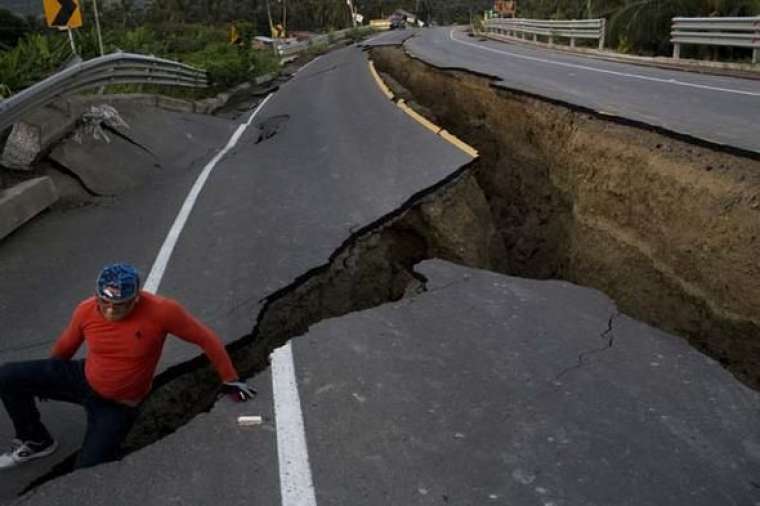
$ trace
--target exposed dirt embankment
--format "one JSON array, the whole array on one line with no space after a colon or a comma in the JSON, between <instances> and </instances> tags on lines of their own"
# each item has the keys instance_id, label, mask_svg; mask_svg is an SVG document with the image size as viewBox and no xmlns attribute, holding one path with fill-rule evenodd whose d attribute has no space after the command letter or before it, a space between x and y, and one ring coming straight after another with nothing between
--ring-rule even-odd
<instances>
[{"instance_id":1,"label":"exposed dirt embankment","mask_svg":"<svg viewBox=\"0 0 760 506\"><path fill-rule=\"evenodd\" d=\"M524 94L491 87L491 80L462 72L438 70L408 56L399 48L375 48L371 54L378 69L394 78L403 88L397 92L422 104L421 112L481 151L481 159L471 170L485 194L507 253L507 273L538 278L561 278L605 291L627 314L688 337L695 345L721 361L741 379L756 388L760 387L760 274L758 251L760 232L760 162L672 136Z\"/></svg>"}]
</instances>

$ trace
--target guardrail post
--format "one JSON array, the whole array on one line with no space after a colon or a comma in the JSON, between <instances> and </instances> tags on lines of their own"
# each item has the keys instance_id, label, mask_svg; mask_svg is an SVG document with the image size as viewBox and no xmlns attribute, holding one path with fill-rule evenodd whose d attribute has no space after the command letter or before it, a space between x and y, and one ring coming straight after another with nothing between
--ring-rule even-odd
<instances>
[{"instance_id":1,"label":"guardrail post","mask_svg":"<svg viewBox=\"0 0 760 506\"><path fill-rule=\"evenodd\" d=\"M553 35L549 35L548 40L549 45L553 45L554 43L554 39Z\"/></svg>"},{"instance_id":2,"label":"guardrail post","mask_svg":"<svg viewBox=\"0 0 760 506\"><path fill-rule=\"evenodd\" d=\"M752 63L755 64L756 64L760 63L760 48L754 48L753 51Z\"/></svg>"},{"instance_id":3,"label":"guardrail post","mask_svg":"<svg viewBox=\"0 0 760 506\"><path fill-rule=\"evenodd\" d=\"M570 40L570 46L571 48L575 48L576 46L576 42L574 37L571 37Z\"/></svg>"},{"instance_id":4,"label":"guardrail post","mask_svg":"<svg viewBox=\"0 0 760 506\"><path fill-rule=\"evenodd\" d=\"M606 37L606 18L601 18L601 29L600 27L601 32L600 36L598 49L603 50L605 45Z\"/></svg>"},{"instance_id":5,"label":"guardrail post","mask_svg":"<svg viewBox=\"0 0 760 506\"><path fill-rule=\"evenodd\" d=\"M673 54L673 59L680 59L680 44L678 43L674 43Z\"/></svg>"}]
</instances>

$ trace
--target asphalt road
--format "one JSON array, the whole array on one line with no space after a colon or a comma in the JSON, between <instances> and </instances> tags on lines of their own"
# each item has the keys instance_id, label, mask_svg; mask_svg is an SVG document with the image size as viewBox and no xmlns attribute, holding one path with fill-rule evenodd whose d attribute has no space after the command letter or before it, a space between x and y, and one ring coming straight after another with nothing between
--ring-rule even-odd
<instances>
[{"instance_id":1,"label":"asphalt road","mask_svg":"<svg viewBox=\"0 0 760 506\"><path fill-rule=\"evenodd\" d=\"M252 380L261 395L252 403L236 405L223 401L167 438L120 461L75 473L45 485L20 501L26 505L83 504L262 504L271 505L405 504L671 505L760 504L760 426L756 407L760 398L681 340L618 314L613 302L598 292L564 283L522 280L433 261L418 267L428 280L426 293L403 301L320 323L292 344L307 447L304 455L278 455L278 430L299 416L272 405L278 392L267 373ZM249 331L260 310L257 301L323 263L357 229L394 210L413 195L457 170L469 158L414 122L384 98L369 75L365 56L354 46L327 55L302 70L267 102L237 145L212 172L179 239L159 292L179 299L230 341ZM52 333L59 321L47 321L37 296L44 285L65 290L68 282L84 278L55 309L58 320L91 288L93 266L61 262L31 289L23 284L47 264L39 245L57 222L70 224L51 244L73 258L115 238L98 260L121 252L147 270L197 170L196 166L170 184L121 201L102 220L134 225L119 235L106 227L91 231L80 223L88 209L71 218L51 213L13 235L15 288L38 318L17 317L16 329ZM316 500L283 503L281 490L297 487L304 475L278 475L298 458L309 472ZM197 354L192 347L169 346L162 367ZM263 415L263 425L242 428L235 422L238 415ZM228 133L238 125L223 122L208 125ZM42 348L8 354L38 357Z\"/></svg>"},{"instance_id":2,"label":"asphalt road","mask_svg":"<svg viewBox=\"0 0 760 506\"><path fill-rule=\"evenodd\" d=\"M355 231L394 211L415 194L451 175L471 158L411 120L383 96L370 74L363 51L353 47L338 51L313 62L269 100L235 147L221 161L210 176L181 235L166 270L159 293L176 298L229 342L249 333L257 320L260 300L295 281L301 275L328 262L331 254ZM42 216L4 242L0 250L3 279L12 281L2 285L3 325L7 332L4 360L44 357L77 301L90 295L94 276L101 264L118 259L131 261L147 273L193 180L212 153L203 152L204 156L169 176L94 207ZM63 444L60 458L75 448L81 440L83 418L78 409L52 403L45 417ZM10 472L3 481L5 500L50 466L49 460ZM238 123L198 116L218 150L225 144ZM160 364L160 370L198 355L198 348L170 339ZM165 472L176 471L178 459L193 464L178 451L163 452ZM269 470L277 468L272 440L257 453ZM140 139L175 139L149 121L148 131L139 133ZM7 418L1 417L3 433L9 440L13 433ZM243 466L249 455L237 455L234 466ZM188 148L198 141L185 140L187 154L199 151ZM210 456L209 467L228 453ZM42 293L51 295L49 306L39 300ZM113 152L114 164L126 154ZM184 132L180 117L173 127ZM133 504L133 498L125 493L125 504ZM276 503L270 493L263 504ZM163 150L175 152L181 144Z\"/></svg>"},{"instance_id":3,"label":"asphalt road","mask_svg":"<svg viewBox=\"0 0 760 506\"><path fill-rule=\"evenodd\" d=\"M113 261L131 261L144 273L148 271L162 242L195 178L214 150L225 143L237 125L229 121L210 117L151 111L139 107L129 113L154 115L149 122L158 124L141 132L144 138L137 136L153 151L160 154L161 169L151 167L150 184L138 184L116 197L96 198L91 205L60 209L43 213L0 242L0 362L43 358L67 323L78 302L93 293L95 277L102 266ZM52 465L77 449L84 434L83 411L77 406L50 402L40 406L44 417L53 433L58 436L61 447L54 457L3 474L0 484L0 501L10 500L35 477L47 471ZM202 127L206 132L204 138L188 144L186 136L181 142L169 129L181 130L183 125L190 130ZM3 414L0 418L0 438L9 442L14 435L9 419ZM115 160L134 157L134 151L121 144L110 153ZM161 146L172 142L183 144L182 154Z\"/></svg>"},{"instance_id":4,"label":"asphalt road","mask_svg":"<svg viewBox=\"0 0 760 506\"><path fill-rule=\"evenodd\" d=\"M760 115L760 81L706 75L625 64L577 56L555 51L470 37L462 31L451 27L418 30L403 45L411 55L437 67L462 69L495 77L495 86L517 90L583 107L612 116L621 117L715 143L760 153L760 138L757 120ZM369 44L385 44L400 40L400 34L391 32L385 37L374 38Z\"/></svg>"},{"instance_id":5,"label":"asphalt road","mask_svg":"<svg viewBox=\"0 0 760 506\"><path fill-rule=\"evenodd\" d=\"M619 314L614 304L601 293L564 282L525 280L430 260L417 267L427 279L427 291L417 296L317 324L293 345L316 501L281 503L291 505L537 505L674 506L757 505L760 500L760 416L756 410L760 395L737 382L714 361L695 351L683 340ZM39 488L23 505L91 504L282 504L278 501L269 377L265 375L254 382L263 392L255 404L242 407L223 402L161 442L119 462L69 476ZM239 414L262 414L267 422L257 427L236 427L234 420Z\"/></svg>"}]
</instances>

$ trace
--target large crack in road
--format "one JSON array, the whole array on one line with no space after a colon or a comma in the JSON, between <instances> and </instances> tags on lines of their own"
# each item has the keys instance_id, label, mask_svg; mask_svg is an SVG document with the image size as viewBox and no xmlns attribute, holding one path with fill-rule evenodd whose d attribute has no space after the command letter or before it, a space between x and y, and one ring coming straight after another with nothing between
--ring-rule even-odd
<instances>
[{"instance_id":1,"label":"large crack in road","mask_svg":"<svg viewBox=\"0 0 760 506\"><path fill-rule=\"evenodd\" d=\"M421 103L420 112L475 147L482 157L470 170L488 202L490 212L507 252L501 273L542 279L557 278L600 289L613 298L624 313L687 338L699 349L717 359L740 379L754 388L760 387L760 374L754 365L760 360L760 270L754 256L760 232L760 161L755 157L724 146L714 146L577 107L495 86L492 79L459 70L438 69L410 56L400 47L373 48L370 53L379 71L387 75L396 95Z\"/></svg>"},{"instance_id":2,"label":"large crack in road","mask_svg":"<svg viewBox=\"0 0 760 506\"><path fill-rule=\"evenodd\" d=\"M266 297L253 331L227 345L235 365L246 378L266 370L272 351L319 321L397 300L423 289L425 281L412 268L424 259L437 258L492 271L537 278L560 278L601 289L613 297L626 313L690 337L694 344L718 358L744 381L757 388L760 378L751 366L758 358L759 325L751 317L753 289L743 282L734 296L718 291L704 279L690 275L712 261L731 279L758 279L748 266L752 253L738 239L760 236L756 221L758 161L619 124L611 124L589 114L532 97L493 89L488 79L459 72L443 72L411 59L397 48L381 48L371 52L380 70L393 76L391 86L420 112L477 148L482 156L453 175L416 195L393 212L356 231L332 254L328 263L304 273L290 285ZM217 397L217 377L204 356L171 368L155 378L154 389L125 445L128 453L154 443L212 407ZM682 225L669 245L656 241L673 236L660 229L661 236L645 239L639 226L644 215L655 228ZM707 233L693 228L700 220L683 221L691 212L702 218L714 211L710 197L722 208L720 224L711 219ZM561 372L557 378L584 364L584 355L611 348L613 314L601 348L580 353L577 364ZM72 469L73 454L48 474L33 482L27 491ZM275 135L288 118L282 117L260 133L259 142ZM699 249L704 255L686 263L678 247ZM720 255L717 249L727 243L732 255ZM681 221L666 219L673 212Z\"/></svg>"},{"instance_id":3,"label":"large crack in road","mask_svg":"<svg viewBox=\"0 0 760 506\"><path fill-rule=\"evenodd\" d=\"M253 332L234 341L227 348L238 371L245 377L252 377L268 368L271 352L293 338L304 334L311 325L323 320L397 300L419 289L424 282L413 270L413 266L426 259L435 257L494 270L503 257L493 226L489 226L489 215L486 202L469 171L469 166L464 166L444 180L412 197L398 209L353 233L331 256L330 261L305 273L288 286L270 295L265 299ZM195 359L172 367L156 377L153 390L125 444L126 453L130 453L160 440L212 407L217 398L218 387L217 374L203 355ZM76 459L76 453L68 457L45 475L32 482L22 493L28 492L46 482L70 472Z\"/></svg>"}]
</instances>

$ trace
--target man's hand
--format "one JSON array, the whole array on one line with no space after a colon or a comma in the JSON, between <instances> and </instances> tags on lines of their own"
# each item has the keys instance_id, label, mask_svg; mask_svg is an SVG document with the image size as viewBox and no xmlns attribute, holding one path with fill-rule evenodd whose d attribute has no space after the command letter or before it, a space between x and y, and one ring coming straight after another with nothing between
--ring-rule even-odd
<instances>
[{"instance_id":1,"label":"man's hand","mask_svg":"<svg viewBox=\"0 0 760 506\"><path fill-rule=\"evenodd\" d=\"M243 402L252 399L256 396L257 392L246 383L243 381L238 380L236 381L222 383L221 394L229 397L236 402Z\"/></svg>"}]
</instances>

